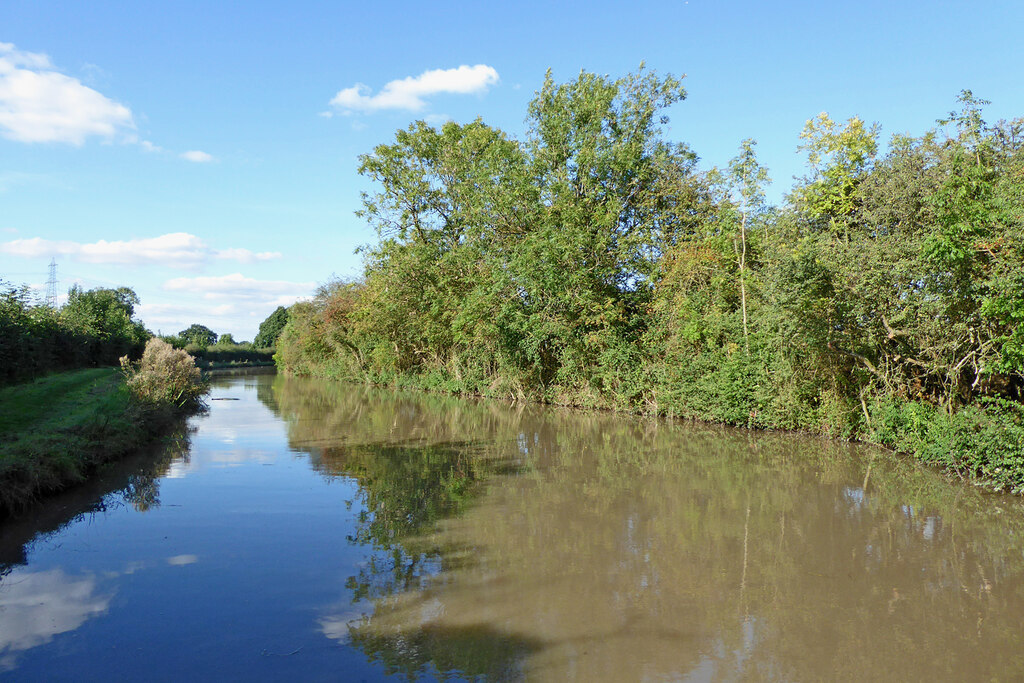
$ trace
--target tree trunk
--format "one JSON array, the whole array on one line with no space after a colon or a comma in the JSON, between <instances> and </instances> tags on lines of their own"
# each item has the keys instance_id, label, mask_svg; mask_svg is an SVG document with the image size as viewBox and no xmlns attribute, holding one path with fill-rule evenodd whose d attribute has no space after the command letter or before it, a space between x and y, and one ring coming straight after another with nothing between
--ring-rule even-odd
<instances>
[{"instance_id":1,"label":"tree trunk","mask_svg":"<svg viewBox=\"0 0 1024 683\"><path fill-rule=\"evenodd\" d=\"M742 248L739 258L739 267L741 304L743 319L743 326L745 346L747 352L749 355L749 338L747 308L746 303L745 280L746 243L745 237L747 216L745 210L742 215L741 226L741 238Z\"/></svg>"}]
</instances>

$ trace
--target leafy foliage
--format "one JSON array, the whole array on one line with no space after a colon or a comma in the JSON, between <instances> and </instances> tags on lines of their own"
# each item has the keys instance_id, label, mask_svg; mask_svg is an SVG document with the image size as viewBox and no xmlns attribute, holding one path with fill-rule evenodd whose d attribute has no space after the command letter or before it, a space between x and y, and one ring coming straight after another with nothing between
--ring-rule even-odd
<instances>
[{"instance_id":1,"label":"leafy foliage","mask_svg":"<svg viewBox=\"0 0 1024 683\"><path fill-rule=\"evenodd\" d=\"M366 251L366 271L359 282L328 284L314 301L293 306L277 346L277 362L288 371L369 382L666 414L752 426L809 430L846 438L873 439L1004 488L1024 485L1024 465L998 462L995 453L1015 453L1018 418L1004 406L1020 404L1024 380L1024 119L988 125L980 112L984 102L964 90L960 107L922 137L896 136L880 154L878 127L855 117L839 124L824 113L807 122L799 148L808 154L809 175L797 182L782 208L764 205L767 171L757 162L754 140L745 140L726 170L699 171L692 151L663 137L664 111L685 97L680 80L641 70L618 80L585 72L561 85L548 76L528 108L529 133L521 143L479 121L435 129L419 121L361 159L361 169L379 188L365 196L361 214L378 231L380 242ZM928 427L924 432L893 427L919 409Z\"/></svg>"},{"instance_id":2,"label":"leafy foliage","mask_svg":"<svg viewBox=\"0 0 1024 683\"><path fill-rule=\"evenodd\" d=\"M178 333L177 338L187 345L192 344L202 347L212 346L217 343L218 337L217 333L207 327L200 324L192 324L187 328Z\"/></svg>"},{"instance_id":3,"label":"leafy foliage","mask_svg":"<svg viewBox=\"0 0 1024 683\"><path fill-rule=\"evenodd\" d=\"M53 371L83 367L116 365L122 355L138 357L149 335L141 323L133 318L138 299L130 288L83 290L75 285L69 292L68 303L59 310L35 302L28 287L18 288L0 281L0 384L22 381Z\"/></svg>"},{"instance_id":4,"label":"leafy foliage","mask_svg":"<svg viewBox=\"0 0 1024 683\"><path fill-rule=\"evenodd\" d=\"M288 310L283 306L279 306L260 324L258 332L253 341L253 345L258 348L271 348L275 346L282 331L288 320Z\"/></svg>"}]
</instances>

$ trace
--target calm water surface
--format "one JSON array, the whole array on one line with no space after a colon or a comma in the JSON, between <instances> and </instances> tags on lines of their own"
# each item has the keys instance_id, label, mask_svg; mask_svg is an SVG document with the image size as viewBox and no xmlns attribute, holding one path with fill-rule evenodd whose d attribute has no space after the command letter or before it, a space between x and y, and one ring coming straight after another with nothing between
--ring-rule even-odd
<instances>
[{"instance_id":1,"label":"calm water surface","mask_svg":"<svg viewBox=\"0 0 1024 683\"><path fill-rule=\"evenodd\" d=\"M1024 510L1017 499L984 495L883 453L801 437L744 432L617 416L387 392L315 381L262 376L219 380L209 410L163 451L126 462L85 487L0 528L0 678L12 680L333 680L430 679L627 681L1020 680L1024 677Z\"/></svg>"}]
</instances>

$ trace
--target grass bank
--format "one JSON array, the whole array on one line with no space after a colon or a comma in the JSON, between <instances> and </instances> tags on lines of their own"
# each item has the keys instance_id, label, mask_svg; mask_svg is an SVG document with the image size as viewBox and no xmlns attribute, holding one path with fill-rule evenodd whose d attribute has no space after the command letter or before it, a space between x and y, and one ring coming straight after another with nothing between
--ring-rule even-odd
<instances>
[{"instance_id":1,"label":"grass bank","mask_svg":"<svg viewBox=\"0 0 1024 683\"><path fill-rule=\"evenodd\" d=\"M74 370L39 378L30 383L0 388L0 519L24 509L39 498L81 483L101 465L124 457L151 442L187 412L201 406L198 372L183 351L177 365L155 356L148 345L142 364L128 369L131 379L127 380L125 371L112 368ZM184 368L180 384L190 383L196 387L188 397L178 389L171 397L161 395L171 383L164 377L153 378L156 373L145 363L155 361L166 372L176 368Z\"/></svg>"}]
</instances>

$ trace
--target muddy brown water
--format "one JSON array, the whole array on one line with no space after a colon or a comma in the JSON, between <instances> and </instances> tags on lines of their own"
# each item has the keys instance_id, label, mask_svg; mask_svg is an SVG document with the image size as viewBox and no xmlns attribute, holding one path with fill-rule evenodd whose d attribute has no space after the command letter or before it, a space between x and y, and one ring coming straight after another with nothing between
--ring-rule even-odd
<instances>
[{"instance_id":1,"label":"muddy brown water","mask_svg":"<svg viewBox=\"0 0 1024 683\"><path fill-rule=\"evenodd\" d=\"M1016 498L988 495L880 451L792 435L749 432L650 419L387 391L266 375L215 379L213 399L210 409L162 449L121 464L91 483L0 527L0 680L278 680L797 681L1024 680L1024 508Z\"/></svg>"}]
</instances>

